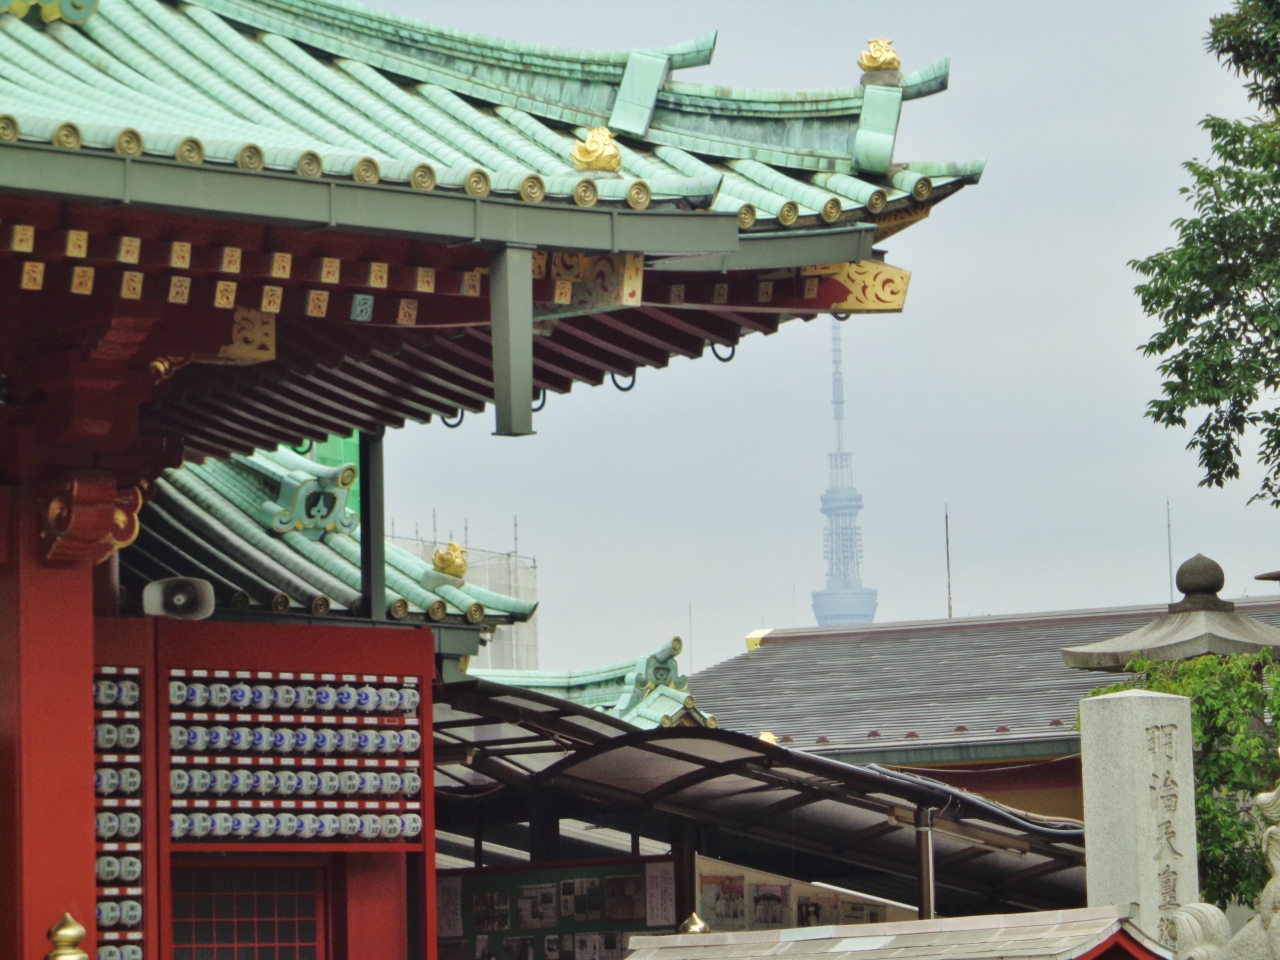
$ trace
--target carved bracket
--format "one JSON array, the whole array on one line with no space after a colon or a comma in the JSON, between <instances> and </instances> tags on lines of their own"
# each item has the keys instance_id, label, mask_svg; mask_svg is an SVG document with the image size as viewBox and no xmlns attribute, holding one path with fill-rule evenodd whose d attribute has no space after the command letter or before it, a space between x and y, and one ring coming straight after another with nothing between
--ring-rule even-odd
<instances>
[{"instance_id":1,"label":"carved bracket","mask_svg":"<svg viewBox=\"0 0 1280 960\"><path fill-rule=\"evenodd\" d=\"M40 556L48 562L78 565L100 563L117 551L133 543L139 532L139 512L145 500L140 486L119 487L114 476L106 471L81 471L57 483L37 501L40 512Z\"/></svg>"}]
</instances>

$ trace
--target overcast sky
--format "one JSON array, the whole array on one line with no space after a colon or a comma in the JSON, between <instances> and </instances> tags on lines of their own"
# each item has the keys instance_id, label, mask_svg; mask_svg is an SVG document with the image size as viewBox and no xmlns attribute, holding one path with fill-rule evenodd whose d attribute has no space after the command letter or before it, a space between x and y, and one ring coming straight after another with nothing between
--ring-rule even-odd
<instances>
[{"instance_id":1,"label":"overcast sky","mask_svg":"<svg viewBox=\"0 0 1280 960\"><path fill-rule=\"evenodd\" d=\"M380 5L445 25L543 44L605 48L656 46L720 30L714 62L678 78L730 85L806 89L856 84L858 54L870 36L892 37L908 72L950 55L951 90L904 106L895 160L989 159L983 182L940 204L929 219L886 241L889 262L913 271L905 313L849 319L844 326L848 431L856 484L863 495L864 583L879 590L878 622L946 616L943 504L950 508L956 616L1168 602L1165 497L1171 501L1174 563L1201 551L1223 563L1229 595L1274 593L1251 576L1280 567L1280 514L1263 504L1247 505L1258 471L1222 491L1204 490L1185 435L1156 427L1141 414L1158 387L1153 363L1136 351L1153 329L1131 293L1136 277L1125 264L1171 243L1170 220L1184 213L1182 161L1208 153L1200 117L1249 113L1239 82L1202 52L1207 19L1222 3L1055 3L769 2L745 0L617 3L509 0L380 0ZM747 631L813 623L809 594L823 587L821 496L831 444L829 322L826 317L744 339L732 363L674 358L667 369L641 372L633 392L578 386L536 414L534 438L493 438L491 416L468 418L460 429L409 426L388 443L388 510L399 532L430 529L432 513L460 540L465 519L472 547L511 550L513 516L519 515L520 550L538 558L541 666L584 668L654 651L675 634L694 638L683 664L696 670L741 652Z\"/></svg>"}]
</instances>

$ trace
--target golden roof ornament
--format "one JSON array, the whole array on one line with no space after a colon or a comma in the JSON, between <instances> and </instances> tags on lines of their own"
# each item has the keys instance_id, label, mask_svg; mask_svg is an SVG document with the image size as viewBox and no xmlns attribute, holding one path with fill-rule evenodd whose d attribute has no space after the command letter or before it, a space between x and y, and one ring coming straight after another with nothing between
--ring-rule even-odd
<instances>
[{"instance_id":1,"label":"golden roof ornament","mask_svg":"<svg viewBox=\"0 0 1280 960\"><path fill-rule=\"evenodd\" d=\"M571 155L575 169L581 171L589 170L619 173L621 166L621 155L610 130L604 126L589 128L585 142L575 140Z\"/></svg>"},{"instance_id":2,"label":"golden roof ornament","mask_svg":"<svg viewBox=\"0 0 1280 960\"><path fill-rule=\"evenodd\" d=\"M885 38L875 38L868 41L869 49L862 52L858 62L863 71L867 73L901 70L901 64L898 54L892 47L893 41Z\"/></svg>"},{"instance_id":3,"label":"golden roof ornament","mask_svg":"<svg viewBox=\"0 0 1280 960\"><path fill-rule=\"evenodd\" d=\"M24 18L33 7L39 7L41 18L45 23L61 20L74 24L82 24L95 12L99 0L0 0L0 13L8 13L18 18Z\"/></svg>"},{"instance_id":4,"label":"golden roof ornament","mask_svg":"<svg viewBox=\"0 0 1280 960\"><path fill-rule=\"evenodd\" d=\"M437 550L433 557L433 566L436 572L459 578L464 578L467 570L467 563L465 557L465 549L459 544L455 542L449 542L445 550Z\"/></svg>"}]
</instances>

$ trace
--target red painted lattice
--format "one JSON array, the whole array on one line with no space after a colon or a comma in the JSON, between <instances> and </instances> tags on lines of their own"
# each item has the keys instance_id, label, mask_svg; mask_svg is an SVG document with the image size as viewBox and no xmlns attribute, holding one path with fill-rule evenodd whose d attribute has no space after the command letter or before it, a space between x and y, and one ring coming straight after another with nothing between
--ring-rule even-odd
<instances>
[{"instance_id":1,"label":"red painted lattice","mask_svg":"<svg viewBox=\"0 0 1280 960\"><path fill-rule=\"evenodd\" d=\"M172 892L174 960L325 960L322 904L323 876L319 869L181 869L173 871Z\"/></svg>"}]
</instances>

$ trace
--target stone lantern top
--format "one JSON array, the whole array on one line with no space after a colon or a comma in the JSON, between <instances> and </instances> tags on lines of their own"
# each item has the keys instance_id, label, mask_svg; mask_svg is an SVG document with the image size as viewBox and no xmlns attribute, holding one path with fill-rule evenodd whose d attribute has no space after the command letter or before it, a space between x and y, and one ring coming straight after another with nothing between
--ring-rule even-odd
<instances>
[{"instance_id":1,"label":"stone lantern top","mask_svg":"<svg viewBox=\"0 0 1280 960\"><path fill-rule=\"evenodd\" d=\"M1235 611L1235 604L1217 597L1226 582L1223 570L1215 561L1198 554L1178 567L1175 583L1184 596L1181 601L1169 604L1168 613L1137 630L1106 640L1061 650L1067 666L1081 669L1120 671L1135 657L1166 661L1176 661L1208 654L1224 655L1255 653L1280 647L1280 630Z\"/></svg>"}]
</instances>

